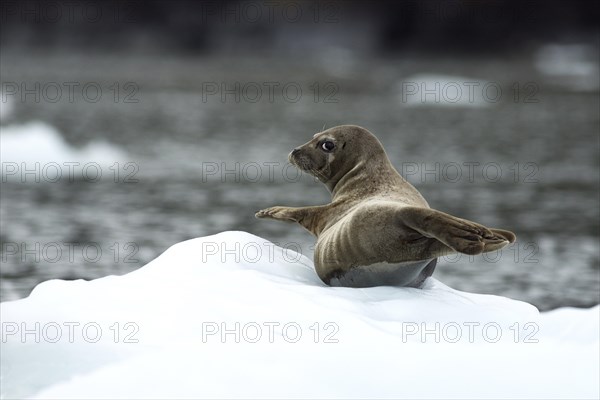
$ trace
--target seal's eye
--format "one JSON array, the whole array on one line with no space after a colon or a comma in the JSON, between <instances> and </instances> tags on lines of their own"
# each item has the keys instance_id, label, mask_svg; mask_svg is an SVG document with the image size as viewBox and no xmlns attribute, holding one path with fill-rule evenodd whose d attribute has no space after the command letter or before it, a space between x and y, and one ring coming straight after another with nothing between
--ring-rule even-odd
<instances>
[{"instance_id":1,"label":"seal's eye","mask_svg":"<svg viewBox=\"0 0 600 400\"><path fill-rule=\"evenodd\" d=\"M335 147L335 144L331 141L324 141L321 146L322 149L327 152L331 152Z\"/></svg>"}]
</instances>

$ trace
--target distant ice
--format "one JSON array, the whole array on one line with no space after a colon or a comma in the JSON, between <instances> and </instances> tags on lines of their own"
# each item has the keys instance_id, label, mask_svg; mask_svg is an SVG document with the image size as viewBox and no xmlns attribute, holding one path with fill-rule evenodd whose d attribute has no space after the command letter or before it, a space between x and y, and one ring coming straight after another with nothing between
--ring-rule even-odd
<instances>
[{"instance_id":1,"label":"distant ice","mask_svg":"<svg viewBox=\"0 0 600 400\"><path fill-rule=\"evenodd\" d=\"M81 148L76 148L66 142L57 129L43 122L30 122L25 124L2 126L0 134L0 157L3 166L2 171L3 179L17 179L22 180L25 173L25 180L33 180L35 172L27 176L27 171L38 171L39 175L46 174L53 179L59 172L66 176L70 173L79 172L86 169L94 169L89 173L93 176L99 167L107 173L107 168L117 162L127 162L127 153L116 146L100 140L96 140Z\"/></svg>"},{"instance_id":2,"label":"distant ice","mask_svg":"<svg viewBox=\"0 0 600 400\"><path fill-rule=\"evenodd\" d=\"M384 287L360 289L327 287L319 279L309 258L245 232L225 232L179 243L139 270L120 277L111 276L91 281L50 280L37 286L28 298L0 304L0 317L2 322L1 395L5 398L324 398L599 398L599 309L563 309L541 314L532 305L502 297L460 292L430 278L423 289Z\"/></svg>"},{"instance_id":3,"label":"distant ice","mask_svg":"<svg viewBox=\"0 0 600 400\"><path fill-rule=\"evenodd\" d=\"M5 95L4 93L0 92L0 123L4 123L12 114L14 109L14 105L10 97L6 96Z\"/></svg>"},{"instance_id":4,"label":"distant ice","mask_svg":"<svg viewBox=\"0 0 600 400\"><path fill-rule=\"evenodd\" d=\"M560 86L572 89L574 91L597 91L600 87L600 71L597 59L598 50L588 45L580 44L551 44L541 47L535 55L534 66L543 74L551 78L550 82L554 83Z\"/></svg>"},{"instance_id":5,"label":"distant ice","mask_svg":"<svg viewBox=\"0 0 600 400\"><path fill-rule=\"evenodd\" d=\"M458 107L480 108L491 106L502 98L502 89L498 83L467 77L430 74L417 74L403 79L395 85L402 104L411 107L423 106Z\"/></svg>"}]
</instances>

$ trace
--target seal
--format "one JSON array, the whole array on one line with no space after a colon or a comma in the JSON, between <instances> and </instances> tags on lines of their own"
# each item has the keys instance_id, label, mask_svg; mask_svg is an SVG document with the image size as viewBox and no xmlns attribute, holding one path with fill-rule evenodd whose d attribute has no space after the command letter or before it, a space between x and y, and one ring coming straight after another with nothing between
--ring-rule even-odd
<instances>
[{"instance_id":1,"label":"seal","mask_svg":"<svg viewBox=\"0 0 600 400\"><path fill-rule=\"evenodd\" d=\"M277 206L258 211L256 217L298 223L318 238L313 256L316 272L323 282L332 286L365 287L388 285L395 286L421 287L426 278L433 274L438 257L456 252L472 255L498 250L515 241L515 234L506 230L488 228L477 223L453 216L431 208L415 187L405 180L392 165L380 141L369 130L353 125L341 125L315 134L309 142L292 150L288 157L290 162L300 169L312 175L325 184L332 196L331 204L302 207Z\"/></svg>"}]
</instances>

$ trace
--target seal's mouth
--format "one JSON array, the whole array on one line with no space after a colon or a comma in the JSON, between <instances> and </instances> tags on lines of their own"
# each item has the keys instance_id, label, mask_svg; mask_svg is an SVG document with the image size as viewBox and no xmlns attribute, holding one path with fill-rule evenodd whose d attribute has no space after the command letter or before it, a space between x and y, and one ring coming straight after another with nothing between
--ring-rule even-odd
<instances>
[{"instance_id":1,"label":"seal's mouth","mask_svg":"<svg viewBox=\"0 0 600 400\"><path fill-rule=\"evenodd\" d=\"M290 152L288 156L288 161L299 169L303 171L309 172L313 169L311 160L309 159L305 156L301 155L298 153Z\"/></svg>"},{"instance_id":2,"label":"seal's mouth","mask_svg":"<svg viewBox=\"0 0 600 400\"><path fill-rule=\"evenodd\" d=\"M288 154L288 161L292 164L298 167L295 160L295 155L293 151Z\"/></svg>"},{"instance_id":3,"label":"seal's mouth","mask_svg":"<svg viewBox=\"0 0 600 400\"><path fill-rule=\"evenodd\" d=\"M299 152L292 152L288 154L288 159L291 164L295 166L302 171L306 172L320 180L324 182L328 180L324 170L328 167L327 163L321 166L315 166L314 162L311 158L306 155Z\"/></svg>"}]
</instances>

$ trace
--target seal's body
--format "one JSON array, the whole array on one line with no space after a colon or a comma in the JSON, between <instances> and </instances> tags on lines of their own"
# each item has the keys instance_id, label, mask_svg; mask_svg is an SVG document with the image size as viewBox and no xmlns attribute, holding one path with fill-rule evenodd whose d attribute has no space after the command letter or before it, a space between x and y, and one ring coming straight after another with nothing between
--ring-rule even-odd
<instances>
[{"instance_id":1,"label":"seal's body","mask_svg":"<svg viewBox=\"0 0 600 400\"><path fill-rule=\"evenodd\" d=\"M366 129L351 124L332 128L314 135L313 139L290 153L289 160L300 169L313 175L326 185L332 194L332 202L326 205L295 208L291 207L273 207L257 212L255 217L289 221L299 223L318 238L314 257L316 272L325 283L335 286L364 287L386 285L419 287L435 268L437 257L455 252L467 254L478 254L499 249L515 241L515 235L508 231L493 229L431 209L419 192L393 168L379 140Z\"/></svg>"}]
</instances>

